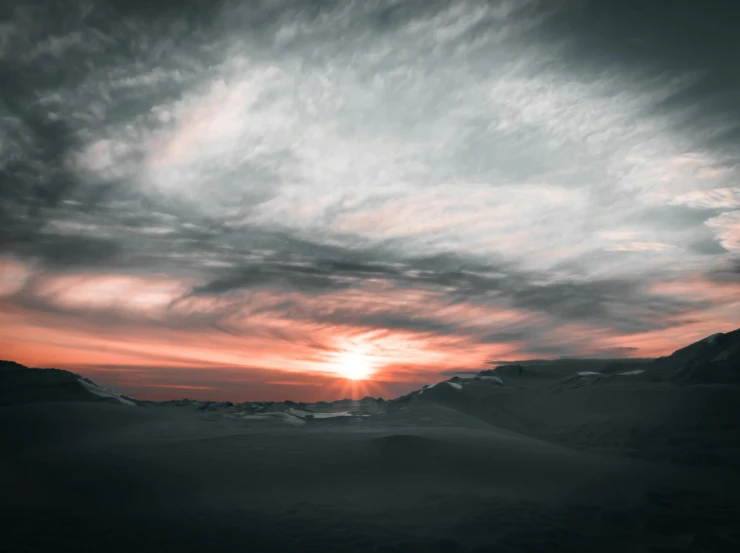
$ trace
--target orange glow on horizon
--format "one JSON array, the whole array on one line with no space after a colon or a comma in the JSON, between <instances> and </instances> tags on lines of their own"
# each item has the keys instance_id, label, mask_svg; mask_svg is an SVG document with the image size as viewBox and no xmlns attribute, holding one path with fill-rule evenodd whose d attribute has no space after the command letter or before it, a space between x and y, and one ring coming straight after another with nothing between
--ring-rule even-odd
<instances>
[{"instance_id":1,"label":"orange glow on horizon","mask_svg":"<svg viewBox=\"0 0 740 553\"><path fill-rule=\"evenodd\" d=\"M387 398L392 396L388 388L384 386L381 382L370 380L356 380L345 378L338 378L329 386L330 396L334 397L358 399L369 396L372 397L383 397Z\"/></svg>"},{"instance_id":2,"label":"orange glow on horizon","mask_svg":"<svg viewBox=\"0 0 740 553\"><path fill-rule=\"evenodd\" d=\"M701 277L655 283L650 288L651 294L705 301L706 305L678 315L663 315L655 331L624 333L582 321L556 324L544 314L502 306L471 302L452 302L433 290L404 290L383 283L378 290L360 289L317 294L295 292L243 291L222 297L180 296L193 283L164 276L133 276L35 272L32 266L0 259L0 357L34 367L53 367L75 371L111 388L124 387L134 397L174 398L189 390L224 399L261 400L265 398L321 401L330 398L374 396L387 397L437 379L443 371L482 370L490 359L527 359L539 356L527 347L542 346L584 357L608 354L620 357L658 357L712 334L737 329L739 284L713 282ZM417 320L443 321L442 331L413 326ZM490 340L489 336L512 331L523 335L521 339ZM409 323L382 328L384 317Z\"/></svg>"}]
</instances>

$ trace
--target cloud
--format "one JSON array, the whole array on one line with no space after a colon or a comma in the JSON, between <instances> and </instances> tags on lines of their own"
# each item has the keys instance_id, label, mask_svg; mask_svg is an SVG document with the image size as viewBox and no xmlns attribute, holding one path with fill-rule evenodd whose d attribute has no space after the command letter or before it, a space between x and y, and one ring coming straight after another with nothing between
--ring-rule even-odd
<instances>
[{"instance_id":1,"label":"cloud","mask_svg":"<svg viewBox=\"0 0 740 553\"><path fill-rule=\"evenodd\" d=\"M120 275L65 275L50 279L46 279L30 284L33 288L32 295L42 301L46 299L59 308L76 311L103 310L115 312L140 311L150 314L166 309L172 302L183 294L185 290L181 283L167 279L146 278Z\"/></svg>"},{"instance_id":2,"label":"cloud","mask_svg":"<svg viewBox=\"0 0 740 553\"><path fill-rule=\"evenodd\" d=\"M675 205L687 205L691 207L704 208L722 208L731 209L740 207L740 187L729 187L727 188L721 188L705 191L695 191L683 194L674 199L671 203Z\"/></svg>"},{"instance_id":3,"label":"cloud","mask_svg":"<svg viewBox=\"0 0 740 553\"><path fill-rule=\"evenodd\" d=\"M658 281L691 282L700 274L707 289L720 289L737 274L738 81L733 73L737 36L729 26L702 26L707 14L688 4L670 11L622 2L321 2L156 2L19 2L0 24L0 78L6 85L0 109L0 245L4 254L0 292L10 314L6 325L49 337L49 356L67 339L109 363L116 354L141 361L164 341L162 351L182 362L231 363L250 355L261 368L319 370L332 352L374 343L395 378L412 381L424 368L453 364L455 348L465 348L467 365L498 355L632 354L626 337L638 336L640 353L669 347L665 332L678 328L699 329L691 320L727 322L718 294L655 293ZM56 335L51 328L73 323L79 331ZM117 330L129 348L109 343ZM190 342L199 332L206 343L196 349Z\"/></svg>"},{"instance_id":4,"label":"cloud","mask_svg":"<svg viewBox=\"0 0 740 553\"><path fill-rule=\"evenodd\" d=\"M740 211L732 211L710 219L706 223L710 228L714 229L722 246L729 251L736 252L740 251Z\"/></svg>"},{"instance_id":5,"label":"cloud","mask_svg":"<svg viewBox=\"0 0 740 553\"><path fill-rule=\"evenodd\" d=\"M611 249L618 251L663 251L672 248L673 246L656 242L623 242L611 246Z\"/></svg>"},{"instance_id":6,"label":"cloud","mask_svg":"<svg viewBox=\"0 0 740 553\"><path fill-rule=\"evenodd\" d=\"M23 263L8 257L0 257L0 296L11 296L21 291L32 273L32 269Z\"/></svg>"},{"instance_id":7,"label":"cloud","mask_svg":"<svg viewBox=\"0 0 740 553\"><path fill-rule=\"evenodd\" d=\"M713 268L707 274L707 278L711 281L721 283L737 281L740 277L740 258L736 258L734 259L726 259L724 263Z\"/></svg>"},{"instance_id":8,"label":"cloud","mask_svg":"<svg viewBox=\"0 0 740 553\"><path fill-rule=\"evenodd\" d=\"M694 105L689 117L676 117L674 123L684 133L705 133L712 146L729 155L737 138L738 106L730 100L737 92L740 82L732 71L733 61L731 53L737 49L739 40L729 27L723 24L724 18L736 16L736 6L730 3L719 5L709 13L687 0L678 1L674 9L667 11L656 5L645 6L635 2L626 3L615 0L607 0L599 3L584 3L576 9L560 12L541 29L542 35L555 43L562 38L564 29L568 30L570 39L561 53L569 69L580 73L610 71L617 67L656 72L663 75L673 72L697 73L698 77L692 85L666 98L658 107L662 112L676 115L688 106Z\"/></svg>"}]
</instances>

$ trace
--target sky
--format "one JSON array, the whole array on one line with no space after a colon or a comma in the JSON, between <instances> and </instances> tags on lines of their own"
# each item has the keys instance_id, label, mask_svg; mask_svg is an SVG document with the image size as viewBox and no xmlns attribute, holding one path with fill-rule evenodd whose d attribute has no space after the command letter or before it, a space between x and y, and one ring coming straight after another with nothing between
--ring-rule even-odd
<instances>
[{"instance_id":1,"label":"sky","mask_svg":"<svg viewBox=\"0 0 740 553\"><path fill-rule=\"evenodd\" d=\"M137 398L191 397L238 400L317 400L366 395L390 397L441 378L442 371L483 369L491 360L572 357L649 357L663 355L706 336L740 327L740 73L737 68L739 3L732 1L540 0L443 1L433 0L265 0L259 1L25 0L0 6L0 357L33 366L68 368ZM342 377L348 366L372 372L372 379L353 383Z\"/></svg>"}]
</instances>

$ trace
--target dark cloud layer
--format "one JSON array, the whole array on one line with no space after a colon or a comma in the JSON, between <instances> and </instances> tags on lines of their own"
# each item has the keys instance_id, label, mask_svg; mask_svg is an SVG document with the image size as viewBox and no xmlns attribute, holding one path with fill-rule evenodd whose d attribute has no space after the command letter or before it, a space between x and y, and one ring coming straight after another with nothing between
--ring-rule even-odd
<instances>
[{"instance_id":1,"label":"dark cloud layer","mask_svg":"<svg viewBox=\"0 0 740 553\"><path fill-rule=\"evenodd\" d=\"M685 130L718 131L707 135L708 142L720 146L728 153L736 153L739 138L740 108L735 100L740 92L740 76L736 69L736 53L740 48L740 38L728 22L740 18L740 6L731 0L721 0L707 4L689 0L679 0L671 3L611 0L578 3L573 9L564 10L549 20L540 32L548 33L556 42L564 36L570 38L563 59L576 71L604 72L615 66L662 74L696 73L698 77L693 84L666 99L655 108L672 113L689 106L693 108L691 117L678 117L676 123Z\"/></svg>"}]
</instances>

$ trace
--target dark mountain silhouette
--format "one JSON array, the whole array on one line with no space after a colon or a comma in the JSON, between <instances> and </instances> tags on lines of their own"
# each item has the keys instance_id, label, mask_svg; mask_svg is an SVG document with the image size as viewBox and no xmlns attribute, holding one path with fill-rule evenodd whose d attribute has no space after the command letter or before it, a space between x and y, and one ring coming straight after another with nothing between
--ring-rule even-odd
<instances>
[{"instance_id":1,"label":"dark mountain silhouette","mask_svg":"<svg viewBox=\"0 0 740 553\"><path fill-rule=\"evenodd\" d=\"M727 333L718 333L676 351L671 355L657 359L650 369L661 378L682 381L689 383L740 383L740 329Z\"/></svg>"},{"instance_id":2,"label":"dark mountain silhouette","mask_svg":"<svg viewBox=\"0 0 740 553\"><path fill-rule=\"evenodd\" d=\"M577 360L569 367L559 360L554 366L542 361L537 364L510 364L481 372L473 378L448 380L411 393L397 401L407 405L437 404L501 428L576 448L600 451L616 451L633 456L682 464L740 466L740 379L740 329L726 334L715 334L657 360L602 361L601 372L588 359L585 364Z\"/></svg>"},{"instance_id":3,"label":"dark mountain silhouette","mask_svg":"<svg viewBox=\"0 0 740 553\"><path fill-rule=\"evenodd\" d=\"M536 378L558 378L567 376L580 371L588 371L604 373L609 373L632 370L642 367L653 362L653 359L603 359L571 358L567 359L516 361L501 363L497 367L480 372L478 376L486 376Z\"/></svg>"},{"instance_id":4,"label":"dark mountain silhouette","mask_svg":"<svg viewBox=\"0 0 740 553\"><path fill-rule=\"evenodd\" d=\"M598 373L605 376L644 371L643 377L655 381L668 381L676 383L711 384L727 384L740 383L740 329L725 333L717 333L678 350L668 356L654 359L569 359L520 361L503 363L495 368L482 371L477 376L496 376L502 378L562 378L572 376L578 373Z\"/></svg>"},{"instance_id":5,"label":"dark mountain silhouette","mask_svg":"<svg viewBox=\"0 0 740 553\"><path fill-rule=\"evenodd\" d=\"M65 370L55 369L28 368L13 361L0 361L0 406L44 402L106 402L121 403L131 405L135 404L133 400L99 386L89 379Z\"/></svg>"}]
</instances>

